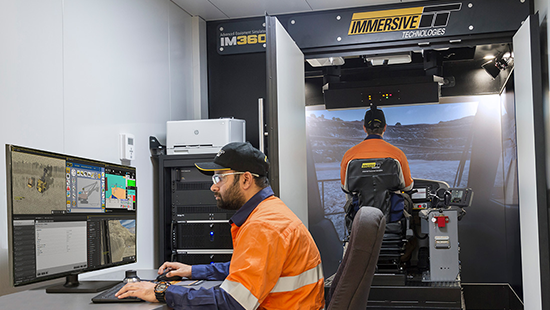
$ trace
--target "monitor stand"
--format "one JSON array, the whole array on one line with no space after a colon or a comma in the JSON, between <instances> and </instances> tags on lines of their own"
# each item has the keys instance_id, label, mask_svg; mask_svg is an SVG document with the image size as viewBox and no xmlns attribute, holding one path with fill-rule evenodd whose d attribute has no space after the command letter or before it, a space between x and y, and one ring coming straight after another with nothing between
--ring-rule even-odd
<instances>
[{"instance_id":1,"label":"monitor stand","mask_svg":"<svg viewBox=\"0 0 550 310\"><path fill-rule=\"evenodd\" d=\"M46 293L94 293L102 291L112 287L121 282L122 281L88 281L78 282L78 274L73 274L66 276L65 284L52 285L52 286L46 288Z\"/></svg>"}]
</instances>

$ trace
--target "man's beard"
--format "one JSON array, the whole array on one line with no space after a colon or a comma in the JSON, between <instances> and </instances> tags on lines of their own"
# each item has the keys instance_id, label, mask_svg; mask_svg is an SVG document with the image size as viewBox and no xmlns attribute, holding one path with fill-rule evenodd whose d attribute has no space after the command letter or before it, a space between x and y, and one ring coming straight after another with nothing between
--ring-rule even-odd
<instances>
[{"instance_id":1,"label":"man's beard","mask_svg":"<svg viewBox=\"0 0 550 310\"><path fill-rule=\"evenodd\" d=\"M226 210L237 210L241 208L244 204L246 202L243 194L239 190L238 186L238 182L234 182L224 195L226 199L222 198L222 197L219 193L215 196L219 198L216 202L218 208Z\"/></svg>"}]
</instances>

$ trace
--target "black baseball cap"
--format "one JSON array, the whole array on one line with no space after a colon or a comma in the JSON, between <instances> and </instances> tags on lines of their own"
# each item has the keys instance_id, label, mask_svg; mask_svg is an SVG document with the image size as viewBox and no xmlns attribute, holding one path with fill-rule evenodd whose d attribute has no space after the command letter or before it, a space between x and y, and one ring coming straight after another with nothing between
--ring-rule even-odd
<instances>
[{"instance_id":1,"label":"black baseball cap","mask_svg":"<svg viewBox=\"0 0 550 310\"><path fill-rule=\"evenodd\" d=\"M195 163L195 165L202 173L211 175L218 170L233 170L239 172L249 172L263 176L267 176L269 168L269 162L265 154L252 146L249 142L233 142L223 146L221 150L215 155L213 162Z\"/></svg>"},{"instance_id":2,"label":"black baseball cap","mask_svg":"<svg viewBox=\"0 0 550 310\"><path fill-rule=\"evenodd\" d=\"M386 123L385 116L382 110L376 108L372 108L368 110L367 110L365 114L364 121L364 126L367 128L373 129L378 128L382 128L386 126Z\"/></svg>"}]
</instances>

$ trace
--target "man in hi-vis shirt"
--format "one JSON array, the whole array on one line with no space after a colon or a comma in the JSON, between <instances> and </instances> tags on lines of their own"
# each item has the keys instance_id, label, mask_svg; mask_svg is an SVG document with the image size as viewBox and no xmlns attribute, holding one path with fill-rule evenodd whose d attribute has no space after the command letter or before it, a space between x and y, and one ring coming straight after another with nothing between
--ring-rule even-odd
<instances>
[{"instance_id":1,"label":"man in hi-vis shirt","mask_svg":"<svg viewBox=\"0 0 550 310\"><path fill-rule=\"evenodd\" d=\"M117 293L119 297L135 296L150 301L165 301L169 307L177 309L301 309L324 309L324 282L320 254L312 237L301 221L279 198L275 197L267 178L269 163L266 156L248 143L235 142L228 144L221 149L212 162L195 164L201 172L212 175L213 184L210 189L214 194L219 208L237 211L230 220L234 251L231 262L192 266L174 262L165 262L159 269L159 273L171 269L167 276L180 276L192 279L223 280L222 286L197 290L175 285L156 287L153 283L140 282L127 285Z\"/></svg>"}]
</instances>

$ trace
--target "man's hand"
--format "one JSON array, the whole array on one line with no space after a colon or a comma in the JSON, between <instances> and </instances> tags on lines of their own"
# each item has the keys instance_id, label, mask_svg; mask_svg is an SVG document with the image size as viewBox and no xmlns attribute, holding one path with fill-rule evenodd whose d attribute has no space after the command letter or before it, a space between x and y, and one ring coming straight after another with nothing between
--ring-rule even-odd
<instances>
[{"instance_id":1,"label":"man's hand","mask_svg":"<svg viewBox=\"0 0 550 310\"><path fill-rule=\"evenodd\" d=\"M165 262L158 270L159 275L163 273L166 269L171 270L171 271L167 273L166 277L178 276L182 277L191 278L192 270L192 266L177 262Z\"/></svg>"},{"instance_id":2,"label":"man's hand","mask_svg":"<svg viewBox=\"0 0 550 310\"><path fill-rule=\"evenodd\" d=\"M158 302L158 301L155 295L154 290L156 283L146 281L141 282L128 283L118 291L115 295L118 299L129 297L137 297L143 300L151 302Z\"/></svg>"}]
</instances>

